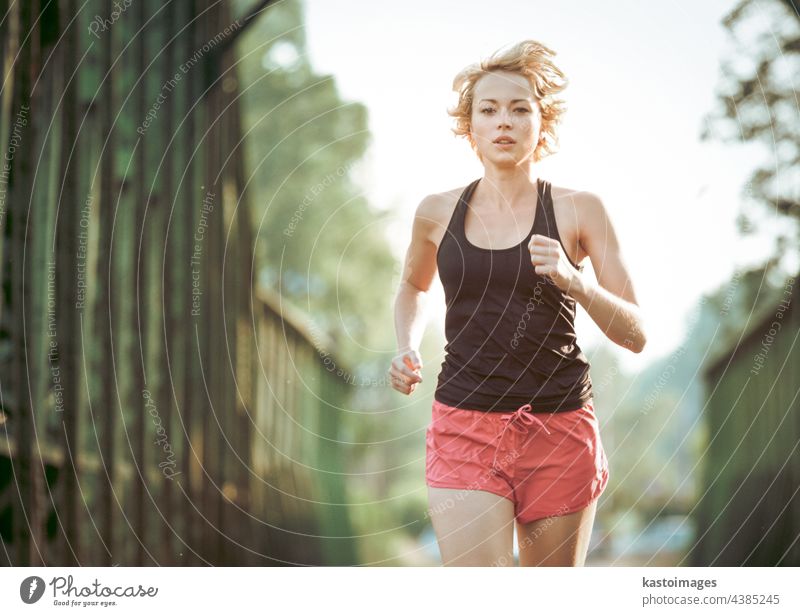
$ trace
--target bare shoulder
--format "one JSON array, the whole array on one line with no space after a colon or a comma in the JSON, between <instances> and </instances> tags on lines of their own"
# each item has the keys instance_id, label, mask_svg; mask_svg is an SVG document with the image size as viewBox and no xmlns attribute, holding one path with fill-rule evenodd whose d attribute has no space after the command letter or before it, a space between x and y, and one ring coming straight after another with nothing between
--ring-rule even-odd
<instances>
[{"instance_id":1,"label":"bare shoulder","mask_svg":"<svg viewBox=\"0 0 800 616\"><path fill-rule=\"evenodd\" d=\"M432 193L424 197L417 208L417 215L430 219L436 222L442 222L442 219L449 220L458 199L465 187L462 187L436 193Z\"/></svg>"},{"instance_id":2,"label":"bare shoulder","mask_svg":"<svg viewBox=\"0 0 800 616\"><path fill-rule=\"evenodd\" d=\"M460 195L466 187L462 186L441 192L429 194L423 198L417 207L415 215L415 225L418 225L428 239L437 245L443 236L454 211Z\"/></svg>"},{"instance_id":3,"label":"bare shoulder","mask_svg":"<svg viewBox=\"0 0 800 616\"><path fill-rule=\"evenodd\" d=\"M586 211L596 210L603 207L602 199L597 193L583 189L552 185L551 192L554 202L558 201L564 205Z\"/></svg>"},{"instance_id":4,"label":"bare shoulder","mask_svg":"<svg viewBox=\"0 0 800 616\"><path fill-rule=\"evenodd\" d=\"M589 227L605 226L609 221L609 216L602 198L598 193L589 190L552 185L551 192L555 211L558 219L565 221L565 225L573 225L580 236Z\"/></svg>"},{"instance_id":5,"label":"bare shoulder","mask_svg":"<svg viewBox=\"0 0 800 616\"><path fill-rule=\"evenodd\" d=\"M563 186L551 185L551 192L555 214L560 236L569 256L574 262L579 263L589 254L587 250L590 246L592 237L599 233L605 233L607 219L603 202L597 193L587 190Z\"/></svg>"}]
</instances>

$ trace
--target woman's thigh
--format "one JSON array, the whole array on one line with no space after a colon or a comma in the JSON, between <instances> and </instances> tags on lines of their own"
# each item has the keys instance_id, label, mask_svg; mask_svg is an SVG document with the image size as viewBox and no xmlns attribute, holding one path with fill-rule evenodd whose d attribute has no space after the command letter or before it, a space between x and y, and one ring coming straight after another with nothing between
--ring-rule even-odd
<instances>
[{"instance_id":1,"label":"woman's thigh","mask_svg":"<svg viewBox=\"0 0 800 616\"><path fill-rule=\"evenodd\" d=\"M483 490L472 490L428 487L429 501L429 512L442 557L443 566L514 566L513 554L514 505L511 500Z\"/></svg>"},{"instance_id":2,"label":"woman's thigh","mask_svg":"<svg viewBox=\"0 0 800 616\"><path fill-rule=\"evenodd\" d=\"M584 566L597 504L596 498L585 509L565 515L540 519L524 524L517 524L520 566Z\"/></svg>"}]
</instances>

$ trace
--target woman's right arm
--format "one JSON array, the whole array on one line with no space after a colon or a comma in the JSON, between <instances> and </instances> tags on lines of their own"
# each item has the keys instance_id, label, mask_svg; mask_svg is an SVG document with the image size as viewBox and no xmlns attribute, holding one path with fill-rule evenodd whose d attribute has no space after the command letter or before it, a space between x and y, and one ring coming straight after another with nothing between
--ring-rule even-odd
<instances>
[{"instance_id":1,"label":"woman's right arm","mask_svg":"<svg viewBox=\"0 0 800 616\"><path fill-rule=\"evenodd\" d=\"M394 312L396 333L398 344L398 354L393 358L390 371L392 387L403 394L410 394L421 380L422 361L419 355L419 349L426 324L428 293L437 270L436 258L437 246L432 237L439 224L437 217L438 195L429 195L423 199L417 208L413 224L411 241L406 255L404 267L395 302Z\"/></svg>"}]
</instances>

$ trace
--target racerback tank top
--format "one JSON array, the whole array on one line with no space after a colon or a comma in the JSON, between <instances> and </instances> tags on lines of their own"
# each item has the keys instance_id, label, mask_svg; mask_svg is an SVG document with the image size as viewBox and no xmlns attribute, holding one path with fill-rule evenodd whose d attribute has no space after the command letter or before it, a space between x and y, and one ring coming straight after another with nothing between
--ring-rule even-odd
<instances>
[{"instance_id":1,"label":"racerback tank top","mask_svg":"<svg viewBox=\"0 0 800 616\"><path fill-rule=\"evenodd\" d=\"M446 299L445 333L447 342L435 393L436 400L447 405L465 409L501 412L513 411L529 403L533 412L554 412L575 410L593 399L589 362L577 343L574 328L575 300L560 290L550 278L536 273L531 261L528 243L533 234L540 234L561 241L556 224L549 181L540 179L537 183L537 202L533 225L525 239L514 247L494 250L476 247L466 239L464 221L470 199L481 177L464 188L437 252L437 264ZM583 272L571 259L567 257L572 266Z\"/></svg>"}]
</instances>

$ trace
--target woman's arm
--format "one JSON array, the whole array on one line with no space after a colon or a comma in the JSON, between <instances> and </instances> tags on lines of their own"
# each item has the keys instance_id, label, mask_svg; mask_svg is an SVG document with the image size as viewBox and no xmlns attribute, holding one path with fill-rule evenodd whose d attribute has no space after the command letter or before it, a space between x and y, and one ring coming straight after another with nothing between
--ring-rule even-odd
<instances>
[{"instance_id":1,"label":"woman's arm","mask_svg":"<svg viewBox=\"0 0 800 616\"><path fill-rule=\"evenodd\" d=\"M535 236L531 241L532 262L537 268L537 273L550 275L554 283L580 303L610 340L636 353L642 352L646 342L642 312L638 305L631 280L625 264L614 228L602 201L597 195L585 192L580 195L579 214L579 242L590 258L597 280L596 284L569 263L559 242L550 238Z\"/></svg>"},{"instance_id":2,"label":"woman's arm","mask_svg":"<svg viewBox=\"0 0 800 616\"><path fill-rule=\"evenodd\" d=\"M642 314L637 302L631 279L624 261L614 227L601 199L592 193L584 193L580 216L579 241L589 256L598 282L591 282L585 275L576 271L578 282L571 294L612 341L636 353L641 352L646 344Z\"/></svg>"},{"instance_id":3,"label":"woman's arm","mask_svg":"<svg viewBox=\"0 0 800 616\"><path fill-rule=\"evenodd\" d=\"M412 231L412 238L406 256L403 272L394 306L395 326L398 344L398 355L394 358L389 372L392 377L393 388L407 394L413 392L416 383L422 381L419 371L422 367L419 349L426 325L428 293L437 270L436 257L437 245L429 238L436 225L435 212L436 196L428 196L421 202L416 211Z\"/></svg>"}]
</instances>

